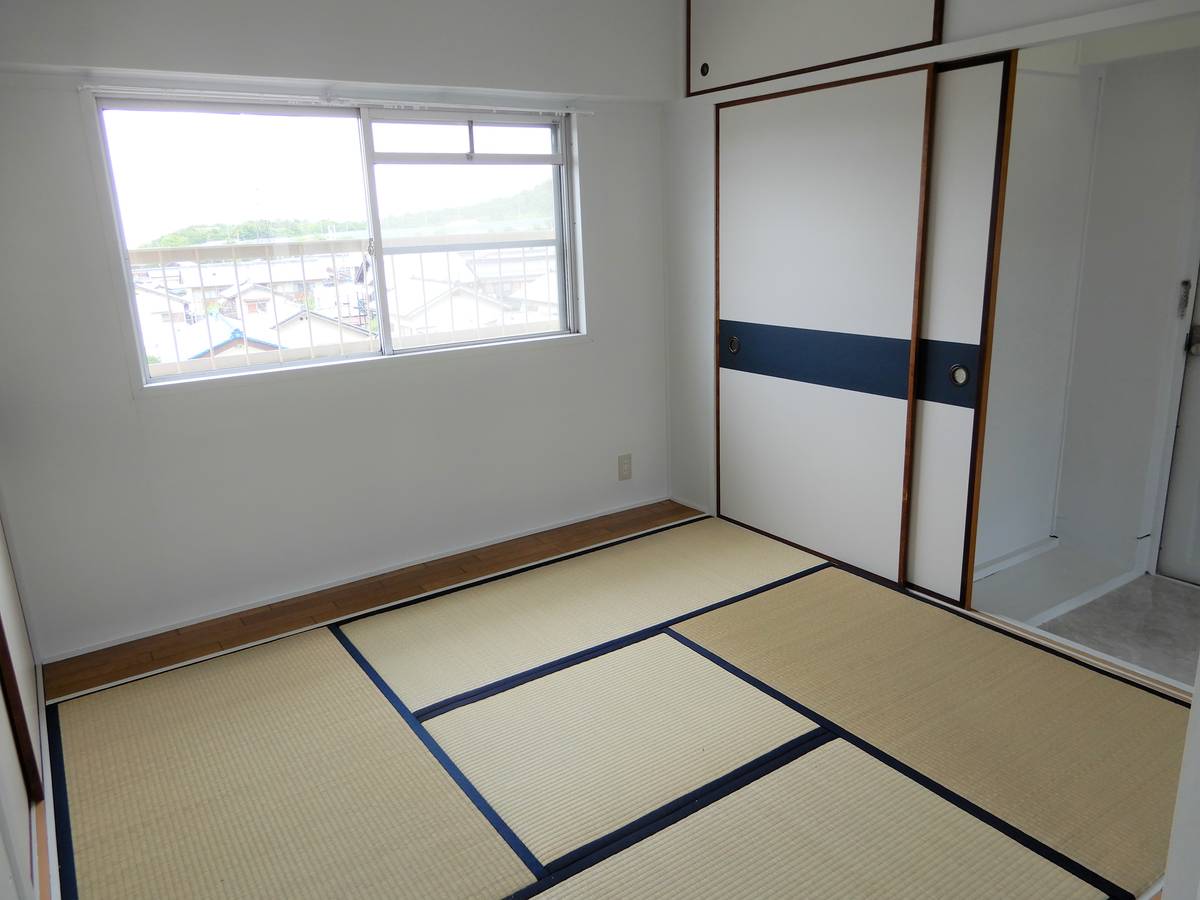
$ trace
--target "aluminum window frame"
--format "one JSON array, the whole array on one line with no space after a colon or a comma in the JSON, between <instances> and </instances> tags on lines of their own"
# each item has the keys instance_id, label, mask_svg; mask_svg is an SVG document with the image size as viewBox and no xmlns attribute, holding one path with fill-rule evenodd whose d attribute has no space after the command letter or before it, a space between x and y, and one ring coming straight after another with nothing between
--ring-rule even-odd
<instances>
[{"instance_id":1,"label":"aluminum window frame","mask_svg":"<svg viewBox=\"0 0 1200 900\"><path fill-rule=\"evenodd\" d=\"M95 88L92 92L104 179L109 194L136 358L143 388L326 366L380 358L415 356L507 344L517 345L584 334L579 285L577 196L572 111L500 110L464 108L400 108L368 102L281 102L280 98L178 97L167 93L148 97L143 93ZM107 109L177 112L354 118L358 124L362 180L367 208L368 254L375 269L374 290L380 349L298 361L264 362L177 374L151 375L138 308L130 249L126 244L118 194L104 117ZM396 349L393 345L385 265L387 255L383 240L375 173L377 165L550 165L553 169L555 247L560 328L552 331L513 334L468 341L431 342L422 346ZM376 152L372 124L378 122L425 124L463 123L469 131L468 153ZM546 154L474 153L474 124L551 128L551 152ZM430 244L429 251L454 251L456 244ZM530 246L529 242L496 240L496 246Z\"/></svg>"}]
</instances>

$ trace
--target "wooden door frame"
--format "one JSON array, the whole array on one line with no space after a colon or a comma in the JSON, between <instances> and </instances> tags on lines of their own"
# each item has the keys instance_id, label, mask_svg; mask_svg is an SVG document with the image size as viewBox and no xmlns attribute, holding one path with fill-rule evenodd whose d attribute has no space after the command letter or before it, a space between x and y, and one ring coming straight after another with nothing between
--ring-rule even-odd
<instances>
[{"instance_id":1,"label":"wooden door frame","mask_svg":"<svg viewBox=\"0 0 1200 900\"><path fill-rule=\"evenodd\" d=\"M4 623L0 620L0 692L3 696L10 728L16 748L26 790L31 806L44 800L44 788L37 747L29 726L29 719L26 713Z\"/></svg>"}]
</instances>

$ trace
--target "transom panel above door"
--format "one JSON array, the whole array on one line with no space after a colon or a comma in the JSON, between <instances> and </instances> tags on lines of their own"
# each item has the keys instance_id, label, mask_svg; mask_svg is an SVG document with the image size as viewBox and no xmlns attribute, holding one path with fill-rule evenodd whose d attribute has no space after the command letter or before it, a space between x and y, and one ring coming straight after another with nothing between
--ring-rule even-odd
<instances>
[{"instance_id":1,"label":"transom panel above door","mask_svg":"<svg viewBox=\"0 0 1200 900\"><path fill-rule=\"evenodd\" d=\"M944 0L688 0L688 91L693 95L749 84L900 52L941 42Z\"/></svg>"},{"instance_id":2,"label":"transom panel above door","mask_svg":"<svg viewBox=\"0 0 1200 900\"><path fill-rule=\"evenodd\" d=\"M923 68L718 106L719 512L725 516L891 580L899 579L906 459L914 378L914 307L918 296L933 72Z\"/></svg>"}]
</instances>

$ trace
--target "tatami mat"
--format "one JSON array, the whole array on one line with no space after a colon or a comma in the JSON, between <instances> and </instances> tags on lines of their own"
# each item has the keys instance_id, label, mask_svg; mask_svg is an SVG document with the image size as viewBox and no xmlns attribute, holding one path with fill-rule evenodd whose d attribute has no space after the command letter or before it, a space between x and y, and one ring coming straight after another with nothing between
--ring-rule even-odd
<instances>
[{"instance_id":1,"label":"tatami mat","mask_svg":"<svg viewBox=\"0 0 1200 900\"><path fill-rule=\"evenodd\" d=\"M642 897L669 898L861 898L987 900L1097 898L1103 894L844 742L834 740L550 889L544 896L557 898Z\"/></svg>"},{"instance_id":2,"label":"tatami mat","mask_svg":"<svg viewBox=\"0 0 1200 900\"><path fill-rule=\"evenodd\" d=\"M844 572L829 569L682 624L677 630L721 657L1050 846L1138 895L1163 875L1188 709Z\"/></svg>"},{"instance_id":3,"label":"tatami mat","mask_svg":"<svg viewBox=\"0 0 1200 900\"><path fill-rule=\"evenodd\" d=\"M534 880L529 872L332 635L323 628L68 702L58 707L79 893L82 900L192 898L499 897Z\"/></svg>"},{"instance_id":4,"label":"tatami mat","mask_svg":"<svg viewBox=\"0 0 1200 900\"><path fill-rule=\"evenodd\" d=\"M612 832L816 728L812 722L669 637L662 634L429 720L428 729L493 807L544 864Z\"/></svg>"},{"instance_id":5,"label":"tatami mat","mask_svg":"<svg viewBox=\"0 0 1200 900\"><path fill-rule=\"evenodd\" d=\"M706 519L410 606L365 618L344 626L344 632L411 710L415 710L739 594L819 564L818 558L721 520Z\"/></svg>"}]
</instances>

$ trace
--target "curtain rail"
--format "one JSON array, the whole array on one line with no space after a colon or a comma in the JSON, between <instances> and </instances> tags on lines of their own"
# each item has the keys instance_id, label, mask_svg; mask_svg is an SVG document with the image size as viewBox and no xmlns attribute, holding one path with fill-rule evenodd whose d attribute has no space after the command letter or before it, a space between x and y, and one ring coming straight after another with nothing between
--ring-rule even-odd
<instances>
[{"instance_id":1,"label":"curtain rail","mask_svg":"<svg viewBox=\"0 0 1200 900\"><path fill-rule=\"evenodd\" d=\"M100 98L192 101L342 108L372 107L386 109L417 111L470 111L554 116L573 115L593 115L593 112L569 107L523 107L492 104L484 102L472 103L459 103L391 97L358 97L329 94L301 94L249 91L129 86L106 84L84 84L79 89Z\"/></svg>"}]
</instances>

